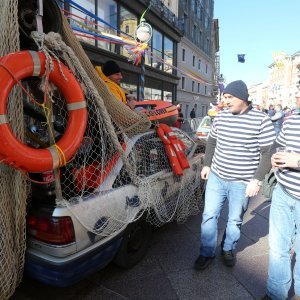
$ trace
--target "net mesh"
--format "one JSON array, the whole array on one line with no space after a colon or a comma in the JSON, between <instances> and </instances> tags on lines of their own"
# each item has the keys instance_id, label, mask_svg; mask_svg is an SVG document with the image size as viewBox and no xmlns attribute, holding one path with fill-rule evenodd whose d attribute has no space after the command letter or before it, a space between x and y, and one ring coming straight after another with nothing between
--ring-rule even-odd
<instances>
[{"instance_id":1,"label":"net mesh","mask_svg":"<svg viewBox=\"0 0 300 300\"><path fill-rule=\"evenodd\" d=\"M0 299L7 299L11 296L22 279L25 250L26 235L25 230L26 202L28 195L29 187L27 179L18 171L2 164L0 164L0 225L0 256L1 260L0 267L0 276L1 280L0 287ZM1 18L0 22L2 30L0 32L0 57L19 50L19 34L17 12L17 1L11 0L5 0L0 2L0 8ZM14 88L10 95L7 110L9 115L10 125L13 132L20 140L24 140L24 128L22 120L23 111L22 96L19 89Z\"/></svg>"},{"instance_id":2,"label":"net mesh","mask_svg":"<svg viewBox=\"0 0 300 300\"><path fill-rule=\"evenodd\" d=\"M46 54L48 64L54 59L67 66L71 70L82 87L87 104L88 120L84 137L80 146L75 155L57 171L24 174L3 164L0 165L1 195L1 215L0 219L1 239L0 251L1 263L1 299L6 299L11 296L22 277L25 247L25 220L27 199L52 201L55 205L67 207L83 226L93 233L104 237L115 233L126 225L146 214L148 221L157 226L171 221L184 222L188 216L198 213L201 205L202 183L200 182L201 158L204 147L196 147L192 140L179 130L173 132L182 141L190 166L184 172L184 176L175 176L172 171L165 147L162 141L151 127L151 123L145 114L135 111L124 105L108 90L104 82L100 79L78 40L74 35L66 19L62 15L63 25L61 34L50 32L44 35L33 31L31 36L37 48ZM68 110L62 92L52 84L46 86L45 77L22 80L23 89L16 85L10 95L8 103L8 113L10 124L16 136L26 144L34 148L44 148L60 140L65 133L68 121ZM20 44L18 38L17 9L15 1L5 0L0 3L1 19L0 44L1 56L20 49L15 46ZM46 94L47 110L51 117L49 122L41 105ZM47 196L42 192L47 190Z\"/></svg>"},{"instance_id":3,"label":"net mesh","mask_svg":"<svg viewBox=\"0 0 300 300\"><path fill-rule=\"evenodd\" d=\"M168 158L162 141L153 130L148 130L150 126L148 119L144 120L144 115L133 111L119 102L107 89L105 84L98 76L78 41L73 35L68 23L64 23L64 36L68 31L67 46L59 34L49 33L45 37L34 32L33 36L37 43L44 45L44 51L56 51L56 55L61 52L60 59L71 68L84 89L88 110L88 124L83 142L78 152L66 166L61 169L61 175L62 199L56 198L57 204L66 205L84 226L91 232L105 236L109 235L119 230L126 224L132 222L141 216L141 211L147 211L148 220L153 224L158 225L174 220L183 221L191 214L198 212L199 206L199 199L194 196L196 191L200 184L200 163L195 162L195 167L186 170L184 176L175 177L172 172ZM52 95L52 106L54 114L60 116L59 124L62 128L62 135L68 118L64 98L57 92ZM178 131L177 135L180 139L184 139L187 154L195 144ZM47 138L47 127L36 122L35 127L40 135ZM124 197L124 194L133 195L136 197ZM54 121L54 128L58 127ZM44 42L39 41L40 37ZM110 192L114 188L114 193Z\"/></svg>"}]
</instances>

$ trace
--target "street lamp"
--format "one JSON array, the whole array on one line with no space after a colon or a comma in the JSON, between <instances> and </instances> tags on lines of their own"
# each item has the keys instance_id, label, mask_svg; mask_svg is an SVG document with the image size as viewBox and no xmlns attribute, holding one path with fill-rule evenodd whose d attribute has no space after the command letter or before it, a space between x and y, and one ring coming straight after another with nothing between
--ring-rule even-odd
<instances>
[{"instance_id":1,"label":"street lamp","mask_svg":"<svg viewBox=\"0 0 300 300\"><path fill-rule=\"evenodd\" d=\"M137 27L135 34L138 41L144 44L149 42L152 36L152 28L150 24L146 23L144 18L141 18L140 24ZM144 96L145 76L145 55L144 50L141 55L141 62L140 60L141 68L140 80L139 93L139 100L142 101L144 100Z\"/></svg>"}]
</instances>

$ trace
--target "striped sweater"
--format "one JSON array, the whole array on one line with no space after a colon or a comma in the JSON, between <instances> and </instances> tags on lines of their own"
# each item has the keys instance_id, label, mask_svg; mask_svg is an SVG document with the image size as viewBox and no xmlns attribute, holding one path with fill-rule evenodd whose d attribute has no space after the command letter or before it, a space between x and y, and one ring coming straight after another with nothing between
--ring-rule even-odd
<instances>
[{"instance_id":1,"label":"striped sweater","mask_svg":"<svg viewBox=\"0 0 300 300\"><path fill-rule=\"evenodd\" d=\"M270 119L266 114L262 112L249 107L249 110L243 114L234 115L227 111L223 111L216 116L210 133L210 137L216 140L216 145L211 167L212 171L225 180L234 181L248 181L253 178L260 162L261 154L261 148L264 147L271 146L275 138L274 128Z\"/></svg>"},{"instance_id":2,"label":"striped sweater","mask_svg":"<svg viewBox=\"0 0 300 300\"><path fill-rule=\"evenodd\" d=\"M288 117L283 124L282 130L277 138L276 142L284 147L288 150L290 150L300 154L300 114L296 114ZM299 200L300 200L300 168L279 168L275 173L277 180L289 194Z\"/></svg>"}]
</instances>

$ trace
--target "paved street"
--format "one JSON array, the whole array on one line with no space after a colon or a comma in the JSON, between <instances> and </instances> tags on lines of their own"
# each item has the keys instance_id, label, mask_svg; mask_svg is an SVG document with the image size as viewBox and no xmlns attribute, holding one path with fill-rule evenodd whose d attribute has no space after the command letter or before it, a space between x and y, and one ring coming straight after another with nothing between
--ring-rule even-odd
<instances>
[{"instance_id":1,"label":"paved street","mask_svg":"<svg viewBox=\"0 0 300 300\"><path fill-rule=\"evenodd\" d=\"M268 218L270 202L260 196L252 199L242 227L242 236L237 251L237 265L231 269L224 266L220 257L216 258L214 262L206 271L193 271L193 263L198 254L199 244L198 238L201 215L190 217L186 223L179 225L174 223L166 225L155 230L152 239L152 244L146 257L136 266L130 270L122 270L111 264L106 268L74 286L67 288L56 288L45 286L37 282L25 278L11 300L48 299L81 299L85 300L100 299L107 300L138 299L149 300L153 299L174 300L218 299L239 300L256 299L264 295L267 274L268 252ZM219 239L224 231L226 210L224 210L220 223Z\"/></svg>"}]
</instances>

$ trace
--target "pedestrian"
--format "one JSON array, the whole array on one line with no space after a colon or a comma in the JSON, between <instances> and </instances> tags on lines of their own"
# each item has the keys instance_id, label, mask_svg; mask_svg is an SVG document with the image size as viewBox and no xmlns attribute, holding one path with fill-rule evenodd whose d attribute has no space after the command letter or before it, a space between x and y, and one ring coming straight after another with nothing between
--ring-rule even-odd
<instances>
[{"instance_id":1,"label":"pedestrian","mask_svg":"<svg viewBox=\"0 0 300 300\"><path fill-rule=\"evenodd\" d=\"M195 107L194 106L190 113L190 118L193 119L196 117Z\"/></svg>"},{"instance_id":2,"label":"pedestrian","mask_svg":"<svg viewBox=\"0 0 300 300\"><path fill-rule=\"evenodd\" d=\"M223 237L221 245L224 264L229 267L234 266L236 260L234 251L238 242L243 218L248 206L249 197L257 196L264 177L269 171L271 167L270 156L270 148L275 138L275 133L270 118L264 113L254 109L248 99L249 95L246 84L240 80L236 80L227 85L223 92L227 109L218 113L215 118L207 142L201 178L207 181L205 196L205 204L202 219L200 240L201 240L200 254L193 267L198 270L203 270L214 260L216 252L218 231L218 218L227 199L229 208L227 224Z\"/></svg>"},{"instance_id":3,"label":"pedestrian","mask_svg":"<svg viewBox=\"0 0 300 300\"><path fill-rule=\"evenodd\" d=\"M281 131L273 145L272 152L275 152L277 147L284 147L284 152L277 152L271 157L272 167L276 168L275 175L277 180L277 184L273 190L269 219L269 261L267 287L267 295L262 299L287 299L292 282L292 248L294 251L296 258L293 272L294 276L294 288L296 296L295 299L300 299L300 262L299 258L300 252L300 154L300 114L295 114L288 117L284 123Z\"/></svg>"},{"instance_id":4,"label":"pedestrian","mask_svg":"<svg viewBox=\"0 0 300 300\"><path fill-rule=\"evenodd\" d=\"M269 105L269 108L267 113L269 117L271 117L275 115L275 110L273 105Z\"/></svg>"},{"instance_id":5,"label":"pedestrian","mask_svg":"<svg viewBox=\"0 0 300 300\"><path fill-rule=\"evenodd\" d=\"M174 124L173 127L180 128L181 128L181 127L184 122L184 117L182 112L181 111L181 107L179 106L177 106L178 112L178 118Z\"/></svg>"},{"instance_id":6,"label":"pedestrian","mask_svg":"<svg viewBox=\"0 0 300 300\"><path fill-rule=\"evenodd\" d=\"M109 60L111 61L106 61L106 62L102 67L96 66L95 68L100 77L105 83L111 92L115 95L117 99L121 101L122 103L127 104L126 96L125 91L121 88L120 83L123 77L119 66L115 61Z\"/></svg>"},{"instance_id":7,"label":"pedestrian","mask_svg":"<svg viewBox=\"0 0 300 300\"><path fill-rule=\"evenodd\" d=\"M282 108L281 104L277 104L275 108L275 112L274 116L271 117L271 120L273 124L275 130L276 136L279 134L283 123L285 114L284 113L282 109Z\"/></svg>"},{"instance_id":8,"label":"pedestrian","mask_svg":"<svg viewBox=\"0 0 300 300\"><path fill-rule=\"evenodd\" d=\"M190 117L191 119L190 123L191 129L193 132L196 130L196 119L195 121L196 115L196 106L197 108L196 103L190 113Z\"/></svg>"}]
</instances>

